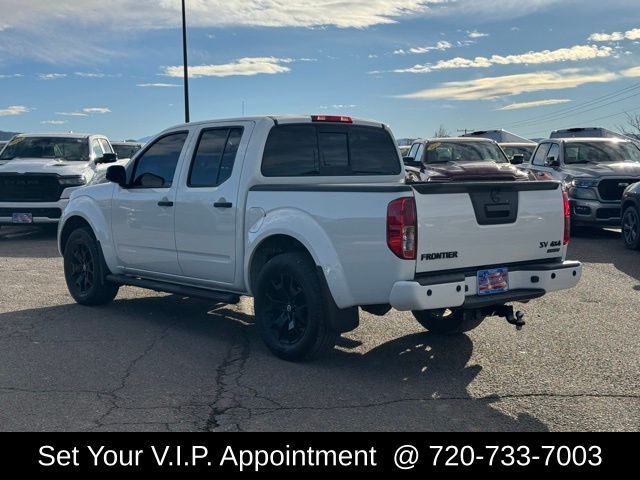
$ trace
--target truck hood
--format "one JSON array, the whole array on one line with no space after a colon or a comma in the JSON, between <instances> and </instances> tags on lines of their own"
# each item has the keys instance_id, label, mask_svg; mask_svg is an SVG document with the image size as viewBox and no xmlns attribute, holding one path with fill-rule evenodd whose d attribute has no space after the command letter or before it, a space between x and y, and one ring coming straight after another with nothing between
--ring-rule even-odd
<instances>
[{"instance_id":1,"label":"truck hood","mask_svg":"<svg viewBox=\"0 0 640 480\"><path fill-rule=\"evenodd\" d=\"M431 180L432 181L444 180L463 181L494 181L525 180L528 178L527 174L508 163L500 163L489 161L463 161L459 162L453 161L444 163L428 164L423 167L421 176L423 181Z\"/></svg>"},{"instance_id":2,"label":"truck hood","mask_svg":"<svg viewBox=\"0 0 640 480\"><path fill-rule=\"evenodd\" d=\"M636 177L640 177L640 163L632 162L618 162L616 163L582 164L578 165L566 165L562 172L567 176L574 177L605 177L609 176L614 177L627 176Z\"/></svg>"},{"instance_id":3,"label":"truck hood","mask_svg":"<svg viewBox=\"0 0 640 480\"><path fill-rule=\"evenodd\" d=\"M17 158L8 161L0 160L0 173L29 173L56 174L62 176L81 175L90 169L90 161L62 161L53 159L33 158Z\"/></svg>"}]
</instances>

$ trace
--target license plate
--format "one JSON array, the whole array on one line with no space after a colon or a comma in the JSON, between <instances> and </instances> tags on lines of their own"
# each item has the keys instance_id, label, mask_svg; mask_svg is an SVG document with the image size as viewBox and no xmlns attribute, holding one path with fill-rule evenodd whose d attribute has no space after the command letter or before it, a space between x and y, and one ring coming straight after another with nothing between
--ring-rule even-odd
<instances>
[{"instance_id":1,"label":"license plate","mask_svg":"<svg viewBox=\"0 0 640 480\"><path fill-rule=\"evenodd\" d=\"M508 268L496 268L494 269L481 270L477 272L477 291L478 295L489 295L508 291L509 288L508 283Z\"/></svg>"},{"instance_id":2,"label":"license plate","mask_svg":"<svg viewBox=\"0 0 640 480\"><path fill-rule=\"evenodd\" d=\"M15 224L29 224L33 223L33 215L30 213L13 213L12 216L12 222Z\"/></svg>"}]
</instances>

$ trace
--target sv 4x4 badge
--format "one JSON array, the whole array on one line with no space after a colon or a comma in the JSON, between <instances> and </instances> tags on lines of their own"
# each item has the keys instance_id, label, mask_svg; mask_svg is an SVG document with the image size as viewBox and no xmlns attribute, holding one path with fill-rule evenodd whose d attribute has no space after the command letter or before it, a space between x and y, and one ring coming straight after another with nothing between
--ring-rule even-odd
<instances>
[{"instance_id":1,"label":"sv 4x4 badge","mask_svg":"<svg viewBox=\"0 0 640 480\"><path fill-rule=\"evenodd\" d=\"M542 249L547 249L547 253L552 253L559 252L562 245L562 240L557 240L559 241L545 242L540 242L540 244L539 248Z\"/></svg>"}]
</instances>

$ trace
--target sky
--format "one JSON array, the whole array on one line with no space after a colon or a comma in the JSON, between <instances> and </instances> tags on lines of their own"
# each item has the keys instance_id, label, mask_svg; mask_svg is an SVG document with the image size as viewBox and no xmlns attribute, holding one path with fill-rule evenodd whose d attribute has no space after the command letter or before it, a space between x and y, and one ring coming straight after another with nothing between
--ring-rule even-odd
<instances>
[{"instance_id":1,"label":"sky","mask_svg":"<svg viewBox=\"0 0 640 480\"><path fill-rule=\"evenodd\" d=\"M442 125L453 135L462 130L504 128L529 138L546 137L552 129L579 126L602 126L614 129L625 123L625 113L640 113L640 6L637 0L287 0L186 0L188 31L191 113L192 121L250 115L336 113L378 120L390 125L396 137L429 137ZM0 130L26 132L70 131L104 133L114 140L145 137L184 121L180 0L1 0L0 5Z\"/></svg>"}]
</instances>

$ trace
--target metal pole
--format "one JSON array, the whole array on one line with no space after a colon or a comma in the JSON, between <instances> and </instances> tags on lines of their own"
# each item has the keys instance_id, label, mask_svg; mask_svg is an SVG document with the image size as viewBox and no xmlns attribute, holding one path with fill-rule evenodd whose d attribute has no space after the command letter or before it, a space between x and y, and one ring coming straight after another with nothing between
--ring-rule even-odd
<instances>
[{"instance_id":1,"label":"metal pole","mask_svg":"<svg viewBox=\"0 0 640 480\"><path fill-rule=\"evenodd\" d=\"M190 123L189 100L188 66L187 47L186 18L185 7L185 0L182 0L182 26L183 48L183 67L184 71L183 75L184 79L184 96L185 118L185 123Z\"/></svg>"}]
</instances>

